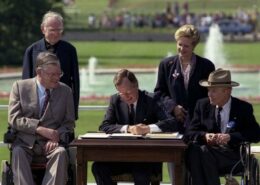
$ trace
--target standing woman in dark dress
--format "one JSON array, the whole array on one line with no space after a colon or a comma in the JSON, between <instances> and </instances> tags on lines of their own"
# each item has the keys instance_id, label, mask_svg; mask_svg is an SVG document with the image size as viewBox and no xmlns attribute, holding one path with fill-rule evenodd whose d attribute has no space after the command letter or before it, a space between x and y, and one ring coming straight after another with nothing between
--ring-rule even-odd
<instances>
[{"instance_id":1,"label":"standing woman in dark dress","mask_svg":"<svg viewBox=\"0 0 260 185\"><path fill-rule=\"evenodd\" d=\"M171 115L175 116L178 121L180 127L180 131L184 131L186 126L188 125L193 116L193 113L197 100L204 97L207 97L207 89L199 85L199 81L206 78L207 79L210 73L215 70L214 64L209 60L205 58L199 56L194 53L194 50L197 44L199 43L200 37L198 30L192 25L184 25L175 32L175 39L177 43L177 50L178 54L174 56L169 57L162 60L159 66L157 83L154 91L157 97L161 99L166 109Z\"/></svg>"}]
</instances>

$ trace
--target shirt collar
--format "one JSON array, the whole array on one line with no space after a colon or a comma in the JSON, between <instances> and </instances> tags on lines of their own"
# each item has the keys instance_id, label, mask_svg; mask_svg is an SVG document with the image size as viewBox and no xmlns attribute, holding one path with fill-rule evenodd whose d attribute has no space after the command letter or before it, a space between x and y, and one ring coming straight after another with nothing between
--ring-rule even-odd
<instances>
[{"instance_id":1,"label":"shirt collar","mask_svg":"<svg viewBox=\"0 0 260 185\"><path fill-rule=\"evenodd\" d=\"M38 91L42 96L45 92L45 88L46 89L43 85L42 86L37 78L36 77L36 82Z\"/></svg>"},{"instance_id":2,"label":"shirt collar","mask_svg":"<svg viewBox=\"0 0 260 185\"><path fill-rule=\"evenodd\" d=\"M191 59L191 65L194 65L192 64L196 63L196 56L193 52L192 54ZM181 63L181 59L179 55L178 58Z\"/></svg>"},{"instance_id":3,"label":"shirt collar","mask_svg":"<svg viewBox=\"0 0 260 185\"><path fill-rule=\"evenodd\" d=\"M222 105L222 110L230 110L231 104L231 96L228 101L227 100L226 105L225 103L223 107ZM220 107L218 105L217 104L216 108Z\"/></svg>"},{"instance_id":4,"label":"shirt collar","mask_svg":"<svg viewBox=\"0 0 260 185\"><path fill-rule=\"evenodd\" d=\"M231 96L228 101L223 107L224 110L230 110L231 104Z\"/></svg>"},{"instance_id":5,"label":"shirt collar","mask_svg":"<svg viewBox=\"0 0 260 185\"><path fill-rule=\"evenodd\" d=\"M45 38L44 40L45 46L47 50L51 49L52 47L55 51L58 43L58 42L53 45L49 43L48 42Z\"/></svg>"},{"instance_id":6,"label":"shirt collar","mask_svg":"<svg viewBox=\"0 0 260 185\"><path fill-rule=\"evenodd\" d=\"M41 94L45 94L45 92L46 88L41 84L37 78L36 77L36 82L38 90L40 93ZM49 90L52 91L52 89Z\"/></svg>"}]
</instances>

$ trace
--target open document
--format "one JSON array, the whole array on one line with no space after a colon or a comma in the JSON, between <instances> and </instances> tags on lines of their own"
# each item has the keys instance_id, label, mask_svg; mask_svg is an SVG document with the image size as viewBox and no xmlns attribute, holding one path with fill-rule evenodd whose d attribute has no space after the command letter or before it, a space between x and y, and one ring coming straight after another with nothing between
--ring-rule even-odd
<instances>
[{"instance_id":1,"label":"open document","mask_svg":"<svg viewBox=\"0 0 260 185\"><path fill-rule=\"evenodd\" d=\"M91 132L81 135L79 135L79 138L83 138L81 139L88 138L109 138L110 136L110 134L108 134L101 132Z\"/></svg>"},{"instance_id":2,"label":"open document","mask_svg":"<svg viewBox=\"0 0 260 185\"><path fill-rule=\"evenodd\" d=\"M83 139L86 138L114 138L131 139L139 138L148 139L182 139L183 135L177 132L169 133L151 133L144 135L136 135L129 133L116 133L108 134L100 132L93 133L91 132L92 133L87 133L83 135L79 135L79 138Z\"/></svg>"}]
</instances>

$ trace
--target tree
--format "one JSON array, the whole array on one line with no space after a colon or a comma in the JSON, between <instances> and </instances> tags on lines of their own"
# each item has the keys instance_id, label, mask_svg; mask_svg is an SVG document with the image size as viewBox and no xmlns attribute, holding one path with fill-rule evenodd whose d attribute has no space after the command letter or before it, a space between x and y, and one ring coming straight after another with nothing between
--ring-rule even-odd
<instances>
[{"instance_id":1,"label":"tree","mask_svg":"<svg viewBox=\"0 0 260 185\"><path fill-rule=\"evenodd\" d=\"M12 0L1 0L0 3L0 65L11 65L22 66L22 59L26 48L31 44L42 37L40 27L41 22L43 14L50 10L56 11L64 15L62 7L63 5L60 0Z\"/></svg>"}]
</instances>

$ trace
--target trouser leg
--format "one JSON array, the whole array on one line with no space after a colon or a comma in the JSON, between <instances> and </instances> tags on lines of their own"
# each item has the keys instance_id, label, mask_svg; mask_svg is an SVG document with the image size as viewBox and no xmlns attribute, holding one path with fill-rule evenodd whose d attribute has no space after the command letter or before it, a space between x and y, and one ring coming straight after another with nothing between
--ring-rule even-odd
<instances>
[{"instance_id":1,"label":"trouser leg","mask_svg":"<svg viewBox=\"0 0 260 185\"><path fill-rule=\"evenodd\" d=\"M216 166L214 159L211 156L207 151L206 149L199 145L194 144L190 145L187 151L187 159L188 169L190 170L190 174L192 179L192 184L195 185L220 185L218 175L216 175L216 170L215 166ZM208 178L211 178L210 184L208 184ZM214 173L214 178L213 176Z\"/></svg>"},{"instance_id":2,"label":"trouser leg","mask_svg":"<svg viewBox=\"0 0 260 185\"><path fill-rule=\"evenodd\" d=\"M45 175L43 179L42 185L64 185L67 183L68 175L67 177L68 165L68 158L66 149L63 147L59 147L55 149L51 154L47 155L48 162L47 163Z\"/></svg>"},{"instance_id":3,"label":"trouser leg","mask_svg":"<svg viewBox=\"0 0 260 185\"><path fill-rule=\"evenodd\" d=\"M200 145L193 144L189 146L187 153L187 159L188 167L191 173L192 181L192 185L220 185L220 180L219 176L223 173L230 173L231 170L236 163L239 163L240 159L239 152L232 149L219 146ZM237 171L241 170L241 163L237 167Z\"/></svg>"},{"instance_id":4,"label":"trouser leg","mask_svg":"<svg viewBox=\"0 0 260 185\"><path fill-rule=\"evenodd\" d=\"M12 167L14 183L16 185L34 185L34 183L30 165L32 160L32 156L31 156L30 152L23 148L19 146L15 146L12 150Z\"/></svg>"},{"instance_id":5,"label":"trouser leg","mask_svg":"<svg viewBox=\"0 0 260 185\"><path fill-rule=\"evenodd\" d=\"M92 172L97 184L98 185L113 185L113 182L111 178L112 174L112 169L111 169L113 164L112 163L100 162L94 162L92 166Z\"/></svg>"}]
</instances>

